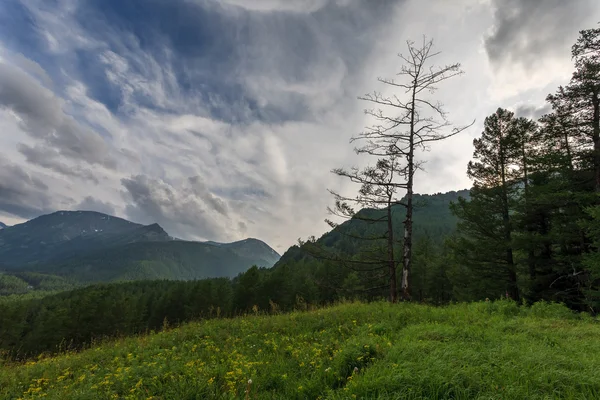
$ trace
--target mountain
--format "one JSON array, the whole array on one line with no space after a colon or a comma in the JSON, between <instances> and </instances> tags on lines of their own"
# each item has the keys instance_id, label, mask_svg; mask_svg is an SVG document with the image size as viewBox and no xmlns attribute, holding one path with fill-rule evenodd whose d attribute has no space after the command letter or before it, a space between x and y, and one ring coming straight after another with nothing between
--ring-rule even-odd
<instances>
[{"instance_id":1,"label":"mountain","mask_svg":"<svg viewBox=\"0 0 600 400\"><path fill-rule=\"evenodd\" d=\"M0 261L3 265L21 267L31 264L49 263L61 259L75 257L90 251L115 246L136 242L161 241L167 241L171 238L159 225L155 224L146 226L101 213L88 211L59 211L54 213L41 216L21 224L0 230Z\"/></svg>"},{"instance_id":2,"label":"mountain","mask_svg":"<svg viewBox=\"0 0 600 400\"><path fill-rule=\"evenodd\" d=\"M269 246L261 240L253 238L249 238L231 243L221 243L212 241L204 242L204 243L229 249L242 257L250 258L263 261L256 265L263 266L272 266L279 260L281 256Z\"/></svg>"},{"instance_id":3,"label":"mountain","mask_svg":"<svg viewBox=\"0 0 600 400\"><path fill-rule=\"evenodd\" d=\"M58 211L0 231L0 269L13 273L26 271L40 274L61 276L80 283L85 282L149 279L195 279L213 277L232 277L253 266L272 267L280 256L265 243L256 239L248 239L233 243L197 242L174 239L157 224L142 225L101 213L86 211Z\"/></svg>"},{"instance_id":4,"label":"mountain","mask_svg":"<svg viewBox=\"0 0 600 400\"><path fill-rule=\"evenodd\" d=\"M233 277L255 265L265 267L272 267L275 262L267 262L264 255L248 256L241 255L230 249L228 245L221 246L199 242L176 240L157 242L136 242L92 252L79 257L74 257L49 264L40 265L32 269L38 272L69 277L83 283L151 279L166 279L185 280L220 277Z\"/></svg>"},{"instance_id":5,"label":"mountain","mask_svg":"<svg viewBox=\"0 0 600 400\"><path fill-rule=\"evenodd\" d=\"M1 222L0 223L0 230L8 227L7 225Z\"/></svg>"},{"instance_id":6,"label":"mountain","mask_svg":"<svg viewBox=\"0 0 600 400\"><path fill-rule=\"evenodd\" d=\"M447 236L455 231L457 219L451 212L449 208L449 204L460 197L469 198L469 190L462 190L430 195L415 195L413 199L415 205L414 214L413 236L415 243L426 237L430 239L436 244L440 245ZM316 241L324 248L342 252L347 256L358 254L364 251L369 242L348 236L373 237L383 232L381 225L371 223L356 219L352 219L344 222L331 231L324 234ZM299 262L307 261L307 253L295 244L284 253L274 267L292 266ZM393 208L393 218L396 229L394 233L395 237L399 238L403 236L403 227L402 223L405 217L405 208L399 205ZM373 219L384 215L384 210L368 209L361 209L358 214ZM324 261L311 259L311 263L316 266Z\"/></svg>"}]
</instances>

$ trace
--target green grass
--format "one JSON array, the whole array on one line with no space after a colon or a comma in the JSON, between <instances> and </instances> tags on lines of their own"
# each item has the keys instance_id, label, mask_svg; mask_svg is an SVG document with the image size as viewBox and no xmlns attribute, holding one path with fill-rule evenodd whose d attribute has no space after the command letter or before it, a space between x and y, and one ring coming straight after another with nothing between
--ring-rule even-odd
<instances>
[{"instance_id":1,"label":"green grass","mask_svg":"<svg viewBox=\"0 0 600 400\"><path fill-rule=\"evenodd\" d=\"M527 308L505 301L453 305L439 308L413 304L343 304L315 311L273 316L252 316L195 323L157 334L107 343L77 354L68 354L19 365L6 365L0 368L0 398L97 399L317 399L593 399L600 398L600 329L595 319L584 314L576 315L561 306L543 303Z\"/></svg>"}]
</instances>

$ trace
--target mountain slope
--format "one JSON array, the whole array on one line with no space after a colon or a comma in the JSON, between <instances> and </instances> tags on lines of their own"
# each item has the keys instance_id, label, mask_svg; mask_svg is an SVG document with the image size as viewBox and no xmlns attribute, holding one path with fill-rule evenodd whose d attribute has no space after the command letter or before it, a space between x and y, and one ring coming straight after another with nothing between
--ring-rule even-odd
<instances>
[{"instance_id":1,"label":"mountain slope","mask_svg":"<svg viewBox=\"0 0 600 400\"><path fill-rule=\"evenodd\" d=\"M52 275L42 274L30 272L22 272L4 273L0 272L0 296L16 294L22 294L34 291L39 291L48 292L68 290L74 288L73 284L63 277Z\"/></svg>"},{"instance_id":2,"label":"mountain slope","mask_svg":"<svg viewBox=\"0 0 600 400\"><path fill-rule=\"evenodd\" d=\"M282 257L273 249L264 242L254 238L249 238L231 243L221 243L212 241L204 242L204 243L228 249L243 257L250 258L263 261L256 265L271 267Z\"/></svg>"},{"instance_id":3,"label":"mountain slope","mask_svg":"<svg viewBox=\"0 0 600 400\"><path fill-rule=\"evenodd\" d=\"M59 211L51 214L44 215L21 224L6 228L0 231L0 262L6 266L21 267L32 264L48 263L58 259L74 257L90 251L112 246L143 241L170 241L169 235L157 224L145 226L119 218L100 213L87 211Z\"/></svg>"},{"instance_id":4,"label":"mountain slope","mask_svg":"<svg viewBox=\"0 0 600 400\"><path fill-rule=\"evenodd\" d=\"M83 283L91 282L154 279L167 279L186 280L219 277L233 277L255 265L259 266L270 267L275 263L267 263L260 254L255 258L250 255L246 256L239 254L225 246L220 246L198 242L176 240L159 242L137 242L92 252L81 257L74 257L55 263L42 265L35 267L35 271L69 277Z\"/></svg>"},{"instance_id":5,"label":"mountain slope","mask_svg":"<svg viewBox=\"0 0 600 400\"><path fill-rule=\"evenodd\" d=\"M0 223L0 230L8 227L7 225L1 222Z\"/></svg>"},{"instance_id":6,"label":"mountain slope","mask_svg":"<svg viewBox=\"0 0 600 400\"><path fill-rule=\"evenodd\" d=\"M444 238L453 232L456 227L457 219L452 214L449 208L450 202L455 201L460 197L469 198L469 189L431 195L415 195L414 200L415 205L413 235L415 242L425 237L429 237L434 243L441 244ZM385 227L379 224L368 223L364 221L353 219L343 223L331 231L321 236L317 241L322 247L342 252L347 256L355 255L363 251L369 242L348 237L349 234L361 237L373 237L384 232ZM283 254L275 266L292 265L307 258L307 253L295 244ZM404 206L396 206L393 210L393 217L395 229L395 237L399 238L403 237L403 227L402 223L406 215ZM373 219L384 215L384 210L366 209L361 209L358 214ZM322 262L316 260L311 260L315 265Z\"/></svg>"},{"instance_id":7,"label":"mountain slope","mask_svg":"<svg viewBox=\"0 0 600 400\"><path fill-rule=\"evenodd\" d=\"M73 281L86 283L101 281L155 279L195 279L213 277L233 277L253 266L272 267L279 259L279 255L265 243L256 239L247 239L232 243L198 242L175 240L157 224L142 225L101 213L84 211L60 211L33 219L25 223L6 228L0 231L0 270L19 272L29 271L61 276Z\"/></svg>"}]
</instances>

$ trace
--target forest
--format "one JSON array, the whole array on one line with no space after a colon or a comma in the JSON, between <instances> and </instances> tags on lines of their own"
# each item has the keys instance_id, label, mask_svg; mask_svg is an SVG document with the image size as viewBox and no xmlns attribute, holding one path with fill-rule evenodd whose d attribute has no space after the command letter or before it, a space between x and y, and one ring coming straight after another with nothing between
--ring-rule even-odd
<instances>
[{"instance_id":1,"label":"forest","mask_svg":"<svg viewBox=\"0 0 600 400\"><path fill-rule=\"evenodd\" d=\"M349 219L341 223L329 221L333 229L319 238L311 237L290 248L273 268L252 268L232 279L222 278L191 281L141 281L93 285L37 298L26 295L0 298L0 348L7 357L18 359L36 356L41 353L83 348L101 339L147 332L193 320L251 313L305 309L345 299L405 301L439 304L505 298L524 304L546 301L563 303L573 310L596 314L600 306L600 125L600 28L583 30L572 48L574 70L570 82L545 98L550 111L534 121L501 107L485 119L483 132L474 142L472 160L464 167L473 184L469 191L420 196L412 192L420 167L417 149L460 133L470 125L451 127L437 104L422 99L422 106L431 110L431 118L417 108L419 95L431 87L461 73L457 64L437 69L420 69L436 53L430 53L431 42L424 42L422 48L409 43L406 73L414 79L404 88L413 93L412 101L396 103L376 93L362 98L368 102L401 110L393 119L380 109L369 111L379 124L355 138L367 144L357 150L378 161L364 170L336 168L333 172L360 185L359 194L351 199L334 192L335 205L329 210L333 215ZM398 126L409 128L410 136L396 132ZM5 282L19 286L18 280L4 277ZM400 85L395 81L381 80L386 85ZM411 75L411 71L426 71L424 75Z\"/></svg>"}]
</instances>

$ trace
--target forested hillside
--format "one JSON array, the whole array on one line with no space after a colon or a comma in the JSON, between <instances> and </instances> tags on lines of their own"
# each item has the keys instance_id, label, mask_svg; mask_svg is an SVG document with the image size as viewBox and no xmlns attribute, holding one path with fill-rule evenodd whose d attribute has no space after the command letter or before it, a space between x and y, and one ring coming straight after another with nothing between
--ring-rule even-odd
<instances>
[{"instance_id":1,"label":"forested hillside","mask_svg":"<svg viewBox=\"0 0 600 400\"><path fill-rule=\"evenodd\" d=\"M6 273L0 272L0 296L11 295L20 295L28 293L32 291L49 292L65 290L73 288L75 284L63 277L52 275L29 272L20 272Z\"/></svg>"},{"instance_id":2,"label":"forested hillside","mask_svg":"<svg viewBox=\"0 0 600 400\"><path fill-rule=\"evenodd\" d=\"M345 222L319 238L311 238L307 241L291 247L281 258L274 268L291 269L304 268L316 284L329 291L348 296L358 296L366 298L374 298L382 296L385 290L385 276L377 279L379 286L373 282L371 270L361 271L361 265L352 261L365 259L378 261L377 254L384 252L386 226L382 217L386 210L362 209L357 213L357 217ZM413 270L413 284L419 300L429 299L438 302L448 301L452 297L450 284L444 270L446 266L439 257L446 239L455 232L458 219L451 211L450 204L461 198L469 198L469 190L463 190L431 195L415 195L415 233L416 247ZM401 238L403 234L402 224L406 215L403 205L395 205L392 210L396 236ZM369 291L367 285L378 286ZM370 220L382 220L374 223ZM398 240L397 248L402 244ZM361 220L367 217L370 221Z\"/></svg>"},{"instance_id":3,"label":"forested hillside","mask_svg":"<svg viewBox=\"0 0 600 400\"><path fill-rule=\"evenodd\" d=\"M349 222L338 225L332 221L333 231L318 239L312 237L284 255L276 267L303 268L320 289L363 298L388 297L392 302L396 299L441 302L452 300L469 301L501 296L532 302L543 300L563 302L575 309L596 312L600 304L600 224L600 28L583 30L572 48L574 70L570 82L546 97L548 112L536 120L518 115L504 107L485 118L482 134L473 141L473 159L464 166L474 185L467 195L458 195L446 202L442 213L420 214L429 209L419 207L420 197L412 193L414 179L427 179L418 173L414 141L415 129L426 129L430 120L421 121L416 126L412 117L432 107L432 103L422 100L416 105L414 96L423 91L417 78L400 86L413 93L413 102L408 102L376 93L362 98L382 108L367 111L377 123L352 139L364 143L356 152L372 157L374 164L361 169L334 169L333 173L359 184L356 197L345 197L334 193L335 205L329 210L334 216L350 218ZM401 73L415 76L429 56L430 42L415 50L409 43L410 58ZM443 121L440 126L448 126L442 111L434 107L432 113ZM431 141L443 140L449 136L433 135ZM399 117L390 114L394 108L402 110ZM384 79L383 83L394 86L394 81ZM395 130L399 126L408 126L407 131ZM443 80L445 68L436 76ZM378 209L360 208L364 205L372 205Z\"/></svg>"},{"instance_id":4,"label":"forested hillside","mask_svg":"<svg viewBox=\"0 0 600 400\"><path fill-rule=\"evenodd\" d=\"M68 258L62 262L43 264L32 268L36 271L68 277L79 282L85 283L129 280L160 279L185 280L219 277L233 277L255 265L265 267L271 267L274 261L272 254L259 254L246 256L235 251L228 247L214 245L198 242L176 240L165 242L138 242L115 247L111 247L109 251L103 250L87 253L81 256Z\"/></svg>"}]
</instances>

